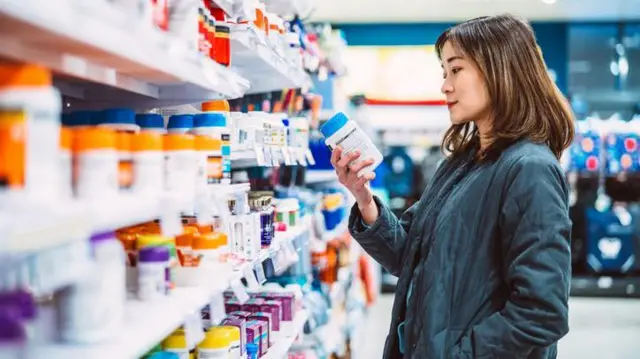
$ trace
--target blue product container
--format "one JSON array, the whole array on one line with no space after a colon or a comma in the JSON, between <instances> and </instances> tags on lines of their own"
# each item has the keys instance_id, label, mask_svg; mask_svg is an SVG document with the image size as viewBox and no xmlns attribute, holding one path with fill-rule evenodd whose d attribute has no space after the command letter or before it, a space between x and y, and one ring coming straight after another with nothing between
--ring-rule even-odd
<instances>
[{"instance_id":1,"label":"blue product container","mask_svg":"<svg viewBox=\"0 0 640 359\"><path fill-rule=\"evenodd\" d=\"M600 212L593 208L589 208L586 212L587 226L587 262L589 270L593 272L615 274L627 273L635 270L639 267L635 257L636 247L635 249L636 242L634 239L634 223L627 225L623 225L613 211Z\"/></svg>"},{"instance_id":2,"label":"blue product container","mask_svg":"<svg viewBox=\"0 0 640 359\"><path fill-rule=\"evenodd\" d=\"M99 112L95 111L76 111L69 114L62 115L62 125L69 127L78 127L95 126Z\"/></svg>"},{"instance_id":3,"label":"blue product container","mask_svg":"<svg viewBox=\"0 0 640 359\"><path fill-rule=\"evenodd\" d=\"M631 173L632 172L640 172L640 165L639 160L640 156L638 146L640 135L629 133L616 133L608 135L606 143L607 165L607 173L613 175L623 172Z\"/></svg>"},{"instance_id":4,"label":"blue product container","mask_svg":"<svg viewBox=\"0 0 640 359\"><path fill-rule=\"evenodd\" d=\"M600 136L594 133L591 132L587 133L580 133L576 135L575 140L570 150L571 160L571 170L581 173L597 173L600 169L602 165L601 160L601 154L602 142Z\"/></svg>"}]
</instances>

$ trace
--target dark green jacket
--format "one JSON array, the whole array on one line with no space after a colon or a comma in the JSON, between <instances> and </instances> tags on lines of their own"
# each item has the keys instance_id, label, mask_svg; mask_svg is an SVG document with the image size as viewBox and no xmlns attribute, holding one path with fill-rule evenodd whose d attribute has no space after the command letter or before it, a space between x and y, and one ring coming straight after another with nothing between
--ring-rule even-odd
<instances>
[{"instance_id":1,"label":"dark green jacket","mask_svg":"<svg viewBox=\"0 0 640 359\"><path fill-rule=\"evenodd\" d=\"M436 359L488 358L503 359L547 359L557 357L557 341L568 332L568 302L570 282L570 236L571 224L568 214L568 190L564 175L555 157L546 146L521 141L507 148L496 160L479 164L467 158L447 159L441 166L420 200L398 220L391 211L377 200L380 211L379 219L367 229L363 228L357 205L351 210L350 227L353 236L369 254L391 273L399 277L389 332L383 358L399 358L397 325L405 320L405 358ZM413 281L413 293L407 304L407 290Z\"/></svg>"}]
</instances>

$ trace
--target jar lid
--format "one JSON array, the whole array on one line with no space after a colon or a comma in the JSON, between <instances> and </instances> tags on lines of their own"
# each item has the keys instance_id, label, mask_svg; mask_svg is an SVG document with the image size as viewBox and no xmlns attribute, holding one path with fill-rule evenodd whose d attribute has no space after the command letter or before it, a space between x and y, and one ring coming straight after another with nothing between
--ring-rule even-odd
<instances>
[{"instance_id":1,"label":"jar lid","mask_svg":"<svg viewBox=\"0 0 640 359\"><path fill-rule=\"evenodd\" d=\"M159 246L157 247L148 247L140 249L138 253L138 258L139 262L165 262L169 261L170 257L170 252L168 248Z\"/></svg>"},{"instance_id":2,"label":"jar lid","mask_svg":"<svg viewBox=\"0 0 640 359\"><path fill-rule=\"evenodd\" d=\"M100 112L94 111L76 111L62 117L62 122L63 126L71 127L82 126L92 126L96 124L96 118Z\"/></svg>"},{"instance_id":3,"label":"jar lid","mask_svg":"<svg viewBox=\"0 0 640 359\"><path fill-rule=\"evenodd\" d=\"M194 237L193 242L193 249L200 250L216 249L220 247L220 242L218 233L211 233L209 234L202 234Z\"/></svg>"},{"instance_id":4,"label":"jar lid","mask_svg":"<svg viewBox=\"0 0 640 359\"><path fill-rule=\"evenodd\" d=\"M90 150L105 149L115 149L116 145L116 134L113 130L105 128L84 128L75 130L72 142L72 147L74 152L78 152Z\"/></svg>"},{"instance_id":5,"label":"jar lid","mask_svg":"<svg viewBox=\"0 0 640 359\"><path fill-rule=\"evenodd\" d=\"M162 341L163 348L168 349L187 349L187 345L186 336L184 331L180 332L176 331Z\"/></svg>"},{"instance_id":6,"label":"jar lid","mask_svg":"<svg viewBox=\"0 0 640 359\"><path fill-rule=\"evenodd\" d=\"M170 133L163 136L163 147L165 151L180 150L195 150L195 141L194 136L189 134L184 134Z\"/></svg>"},{"instance_id":7,"label":"jar lid","mask_svg":"<svg viewBox=\"0 0 640 359\"><path fill-rule=\"evenodd\" d=\"M30 64L4 64L0 66L0 88L9 87L40 87L51 86L52 82L52 76L51 71L42 66Z\"/></svg>"},{"instance_id":8,"label":"jar lid","mask_svg":"<svg viewBox=\"0 0 640 359\"><path fill-rule=\"evenodd\" d=\"M228 348L231 344L233 342L231 332L225 329L221 329L221 327L211 327L205 334L204 340L199 343L198 348L209 349Z\"/></svg>"},{"instance_id":9,"label":"jar lid","mask_svg":"<svg viewBox=\"0 0 640 359\"><path fill-rule=\"evenodd\" d=\"M338 112L324 124L320 128L321 133L327 138L331 136L340 130L343 126L347 124L348 119L344 113Z\"/></svg>"},{"instance_id":10,"label":"jar lid","mask_svg":"<svg viewBox=\"0 0 640 359\"><path fill-rule=\"evenodd\" d=\"M164 129L164 119L161 115L157 114L136 114L135 119L137 125L144 129Z\"/></svg>"},{"instance_id":11,"label":"jar lid","mask_svg":"<svg viewBox=\"0 0 640 359\"><path fill-rule=\"evenodd\" d=\"M201 106L201 110L205 112L212 112L216 111L223 112L229 112L230 110L229 102L226 100L213 100L211 101L207 101L202 103Z\"/></svg>"},{"instance_id":12,"label":"jar lid","mask_svg":"<svg viewBox=\"0 0 640 359\"><path fill-rule=\"evenodd\" d=\"M194 116L193 124L195 128L206 127L226 127L226 116L221 113L201 113L203 114L198 114Z\"/></svg>"},{"instance_id":13,"label":"jar lid","mask_svg":"<svg viewBox=\"0 0 640 359\"><path fill-rule=\"evenodd\" d=\"M101 111L97 117L97 124L100 125L110 126L119 129L130 131L138 131L139 127L136 123L136 115L134 111L130 109L126 108L116 108L112 109L108 109Z\"/></svg>"},{"instance_id":14,"label":"jar lid","mask_svg":"<svg viewBox=\"0 0 640 359\"><path fill-rule=\"evenodd\" d=\"M238 327L229 325L222 325L224 326L220 326L214 327L221 331L227 332L230 336L232 341L236 341L240 340L240 330Z\"/></svg>"},{"instance_id":15,"label":"jar lid","mask_svg":"<svg viewBox=\"0 0 640 359\"><path fill-rule=\"evenodd\" d=\"M136 152L149 151L162 151L163 147L163 142L162 135L159 133L147 131L144 131L134 135L131 140L131 150Z\"/></svg>"},{"instance_id":16,"label":"jar lid","mask_svg":"<svg viewBox=\"0 0 640 359\"><path fill-rule=\"evenodd\" d=\"M191 129L193 126L193 115L185 114L174 115L170 116L167 126L168 129Z\"/></svg>"}]
</instances>

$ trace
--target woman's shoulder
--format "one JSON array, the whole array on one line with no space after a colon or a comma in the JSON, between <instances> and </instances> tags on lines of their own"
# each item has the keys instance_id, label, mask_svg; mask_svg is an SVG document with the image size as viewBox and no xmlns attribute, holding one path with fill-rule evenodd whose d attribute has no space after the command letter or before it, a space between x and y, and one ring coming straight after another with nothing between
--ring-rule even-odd
<instances>
[{"instance_id":1,"label":"woman's shoulder","mask_svg":"<svg viewBox=\"0 0 640 359\"><path fill-rule=\"evenodd\" d=\"M564 178L562 169L558 160L548 146L526 140L524 140L512 145L504 151L498 162L498 167L496 170L502 172L506 177L507 181L513 180L517 177L525 177L531 181L534 181L543 177L552 176L563 182Z\"/></svg>"}]
</instances>

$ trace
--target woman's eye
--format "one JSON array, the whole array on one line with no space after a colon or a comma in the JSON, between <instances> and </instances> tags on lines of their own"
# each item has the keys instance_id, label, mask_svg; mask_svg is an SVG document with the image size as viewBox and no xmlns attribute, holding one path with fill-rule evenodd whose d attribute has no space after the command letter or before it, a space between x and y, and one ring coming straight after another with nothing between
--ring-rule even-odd
<instances>
[{"instance_id":1,"label":"woman's eye","mask_svg":"<svg viewBox=\"0 0 640 359\"><path fill-rule=\"evenodd\" d=\"M454 68L450 71L454 74L457 74L460 70L461 72L461 68Z\"/></svg>"}]
</instances>

